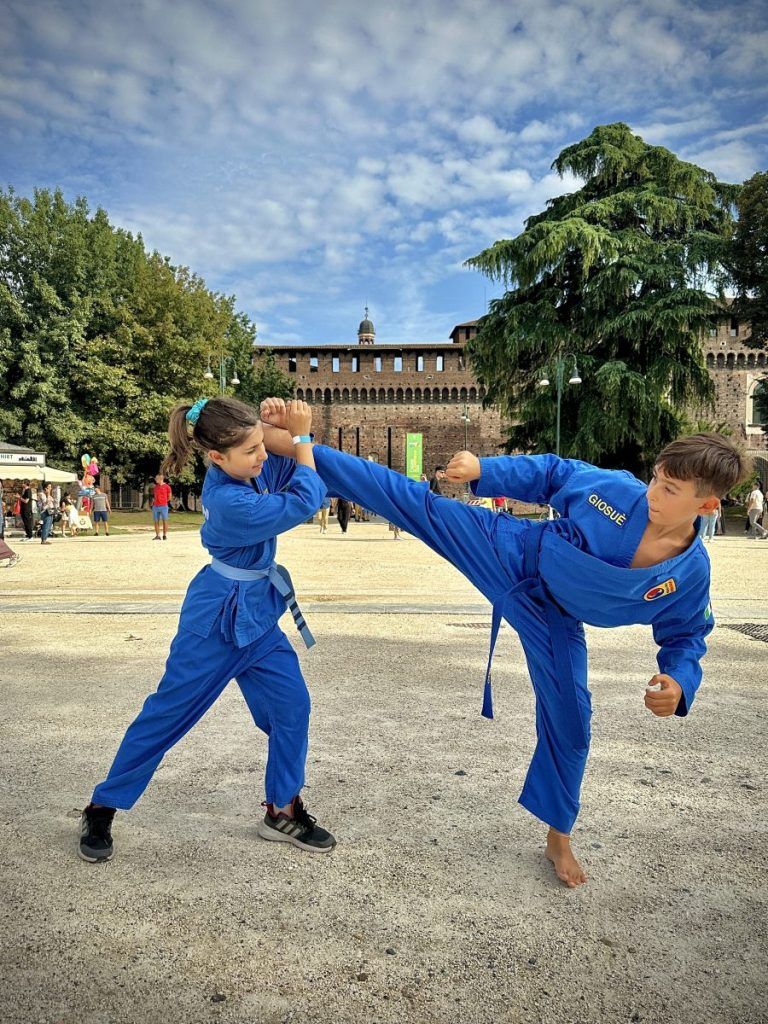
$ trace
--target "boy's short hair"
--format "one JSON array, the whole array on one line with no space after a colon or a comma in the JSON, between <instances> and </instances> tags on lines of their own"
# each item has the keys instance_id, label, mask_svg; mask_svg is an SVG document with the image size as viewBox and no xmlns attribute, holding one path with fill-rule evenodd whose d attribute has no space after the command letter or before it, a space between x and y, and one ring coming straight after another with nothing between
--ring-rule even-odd
<instances>
[{"instance_id":1,"label":"boy's short hair","mask_svg":"<svg viewBox=\"0 0 768 1024\"><path fill-rule=\"evenodd\" d=\"M680 438L667 445L658 455L655 465L662 468L667 476L680 480L695 481L697 496L715 495L723 498L730 490L749 476L753 470L751 459L731 441L718 433L699 433Z\"/></svg>"}]
</instances>

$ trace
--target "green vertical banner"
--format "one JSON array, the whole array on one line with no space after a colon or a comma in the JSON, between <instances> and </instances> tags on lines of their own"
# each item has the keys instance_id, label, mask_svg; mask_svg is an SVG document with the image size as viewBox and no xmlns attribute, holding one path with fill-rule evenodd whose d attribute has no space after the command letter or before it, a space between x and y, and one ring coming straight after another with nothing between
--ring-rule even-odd
<instances>
[{"instance_id":1,"label":"green vertical banner","mask_svg":"<svg viewBox=\"0 0 768 1024\"><path fill-rule=\"evenodd\" d=\"M408 478L419 481L423 472L423 435L420 433L408 433L406 436L406 474Z\"/></svg>"}]
</instances>

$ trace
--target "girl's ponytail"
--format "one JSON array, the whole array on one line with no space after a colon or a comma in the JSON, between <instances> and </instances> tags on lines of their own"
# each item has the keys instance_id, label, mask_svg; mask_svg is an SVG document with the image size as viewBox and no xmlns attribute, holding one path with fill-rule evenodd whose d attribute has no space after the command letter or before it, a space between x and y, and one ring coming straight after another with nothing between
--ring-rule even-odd
<instances>
[{"instance_id":1,"label":"girl's ponytail","mask_svg":"<svg viewBox=\"0 0 768 1024\"><path fill-rule=\"evenodd\" d=\"M223 452L242 442L250 430L259 424L259 411L231 396L209 399L199 399L194 405L180 404L173 409L169 421L168 432L172 451L163 462L161 469L163 475L178 476L186 464L192 450L196 449L205 454L212 450Z\"/></svg>"},{"instance_id":2,"label":"girl's ponytail","mask_svg":"<svg viewBox=\"0 0 768 1024\"><path fill-rule=\"evenodd\" d=\"M189 425L186 418L192 406L188 404L179 404L172 411L169 419L168 432L171 448L171 452L162 463L161 470L164 475L176 477L181 473L188 459L193 448L193 441L189 431Z\"/></svg>"}]
</instances>

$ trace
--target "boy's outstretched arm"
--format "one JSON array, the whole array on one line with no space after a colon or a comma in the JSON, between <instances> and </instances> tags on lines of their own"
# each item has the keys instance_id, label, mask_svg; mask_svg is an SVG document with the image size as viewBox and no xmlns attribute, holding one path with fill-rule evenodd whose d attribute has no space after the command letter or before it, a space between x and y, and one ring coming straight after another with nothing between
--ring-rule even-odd
<instances>
[{"instance_id":1,"label":"boy's outstretched arm","mask_svg":"<svg viewBox=\"0 0 768 1024\"><path fill-rule=\"evenodd\" d=\"M580 461L561 459L551 454L535 456L502 456L479 458L466 450L456 454L446 468L446 478L457 483L470 482L473 493L480 497L493 497L502 495L537 504L548 504L552 496L561 489L575 470L589 466Z\"/></svg>"}]
</instances>

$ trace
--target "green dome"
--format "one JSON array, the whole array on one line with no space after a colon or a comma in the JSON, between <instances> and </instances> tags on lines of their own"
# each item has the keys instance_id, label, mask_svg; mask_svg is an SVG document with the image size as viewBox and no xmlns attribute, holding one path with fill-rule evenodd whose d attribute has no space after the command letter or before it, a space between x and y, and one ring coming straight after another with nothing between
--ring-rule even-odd
<instances>
[{"instance_id":1,"label":"green dome","mask_svg":"<svg viewBox=\"0 0 768 1024\"><path fill-rule=\"evenodd\" d=\"M374 326L371 320L366 318L367 319L362 320L359 326L358 330L358 334L375 334Z\"/></svg>"}]
</instances>

